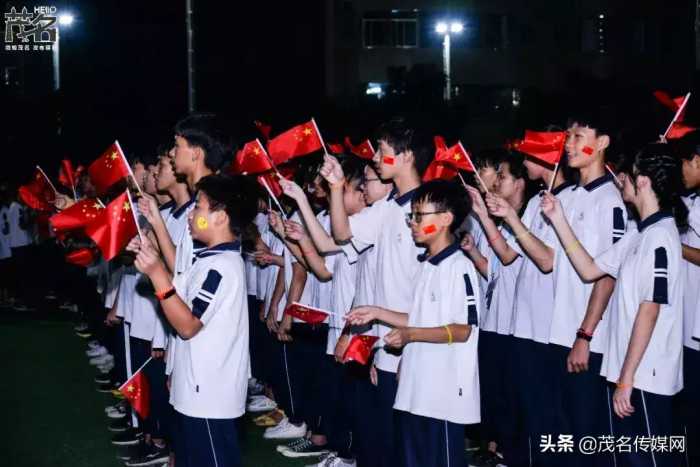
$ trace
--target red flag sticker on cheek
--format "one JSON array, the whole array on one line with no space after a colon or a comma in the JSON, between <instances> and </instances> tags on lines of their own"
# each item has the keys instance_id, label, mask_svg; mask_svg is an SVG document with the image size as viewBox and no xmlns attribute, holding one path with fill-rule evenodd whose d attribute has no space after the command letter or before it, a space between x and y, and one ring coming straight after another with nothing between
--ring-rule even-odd
<instances>
[{"instance_id":1,"label":"red flag sticker on cheek","mask_svg":"<svg viewBox=\"0 0 700 467\"><path fill-rule=\"evenodd\" d=\"M394 165L395 163L395 158L390 156L384 156L383 159L383 163L387 164L388 165Z\"/></svg>"},{"instance_id":2,"label":"red flag sticker on cheek","mask_svg":"<svg viewBox=\"0 0 700 467\"><path fill-rule=\"evenodd\" d=\"M422 229L424 234L431 234L437 231L437 228L435 224L431 224Z\"/></svg>"},{"instance_id":3,"label":"red flag sticker on cheek","mask_svg":"<svg viewBox=\"0 0 700 467\"><path fill-rule=\"evenodd\" d=\"M588 146L584 146L581 151L588 155L592 155L594 151L594 150L592 147Z\"/></svg>"}]
</instances>

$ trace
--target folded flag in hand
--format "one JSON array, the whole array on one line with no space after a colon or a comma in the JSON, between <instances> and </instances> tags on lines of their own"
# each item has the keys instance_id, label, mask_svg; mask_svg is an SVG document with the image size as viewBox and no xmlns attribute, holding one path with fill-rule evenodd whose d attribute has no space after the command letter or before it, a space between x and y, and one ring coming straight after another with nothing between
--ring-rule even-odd
<instances>
[{"instance_id":1,"label":"folded flag in hand","mask_svg":"<svg viewBox=\"0 0 700 467\"><path fill-rule=\"evenodd\" d=\"M324 322L330 313L328 312L317 308L311 307L294 302L286 307L284 313L310 324L319 324Z\"/></svg>"},{"instance_id":2,"label":"folded flag in hand","mask_svg":"<svg viewBox=\"0 0 700 467\"><path fill-rule=\"evenodd\" d=\"M353 335L343 356L343 362L355 361L361 364L365 365L368 363L373 347L379 338L375 336L363 335Z\"/></svg>"}]
</instances>

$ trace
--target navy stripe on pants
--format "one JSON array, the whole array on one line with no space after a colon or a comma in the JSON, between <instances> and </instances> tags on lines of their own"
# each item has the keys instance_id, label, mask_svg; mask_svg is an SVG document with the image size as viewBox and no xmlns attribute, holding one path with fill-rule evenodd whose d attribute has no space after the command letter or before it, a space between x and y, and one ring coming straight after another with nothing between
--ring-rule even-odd
<instances>
[{"instance_id":1,"label":"navy stripe on pants","mask_svg":"<svg viewBox=\"0 0 700 467\"><path fill-rule=\"evenodd\" d=\"M401 465L405 467L466 467L465 446L464 435L466 426L445 421L417 415L402 411L396 411L397 430L399 434L399 444Z\"/></svg>"},{"instance_id":2,"label":"navy stripe on pants","mask_svg":"<svg viewBox=\"0 0 700 467\"><path fill-rule=\"evenodd\" d=\"M398 436L395 426L395 422L396 412L393 407L395 401L398 384L396 373L388 372L377 369L378 378L376 407L375 411L371 415L373 421L377 429L377 437L374 442L372 456L379 460L378 464L382 467L396 467L399 453L397 446Z\"/></svg>"},{"instance_id":3,"label":"navy stripe on pants","mask_svg":"<svg viewBox=\"0 0 700 467\"><path fill-rule=\"evenodd\" d=\"M174 448L177 467L241 467L241 459L236 419L211 419L191 417L175 411L176 425L176 435L174 441Z\"/></svg>"}]
</instances>

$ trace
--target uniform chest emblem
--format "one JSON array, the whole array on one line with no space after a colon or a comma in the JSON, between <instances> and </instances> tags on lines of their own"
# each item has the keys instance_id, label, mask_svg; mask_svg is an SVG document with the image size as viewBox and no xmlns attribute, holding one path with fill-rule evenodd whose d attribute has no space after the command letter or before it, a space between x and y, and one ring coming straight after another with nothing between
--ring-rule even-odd
<instances>
[{"instance_id":1,"label":"uniform chest emblem","mask_svg":"<svg viewBox=\"0 0 700 467\"><path fill-rule=\"evenodd\" d=\"M400 231L397 235L397 242L401 242L402 238L402 234Z\"/></svg>"},{"instance_id":2,"label":"uniform chest emblem","mask_svg":"<svg viewBox=\"0 0 700 467\"><path fill-rule=\"evenodd\" d=\"M431 302L436 302L437 300L437 299L434 292L431 292L430 299Z\"/></svg>"},{"instance_id":3,"label":"uniform chest emblem","mask_svg":"<svg viewBox=\"0 0 700 467\"><path fill-rule=\"evenodd\" d=\"M579 222L580 221L583 221L584 219L584 214L585 213L581 212L578 217Z\"/></svg>"}]
</instances>

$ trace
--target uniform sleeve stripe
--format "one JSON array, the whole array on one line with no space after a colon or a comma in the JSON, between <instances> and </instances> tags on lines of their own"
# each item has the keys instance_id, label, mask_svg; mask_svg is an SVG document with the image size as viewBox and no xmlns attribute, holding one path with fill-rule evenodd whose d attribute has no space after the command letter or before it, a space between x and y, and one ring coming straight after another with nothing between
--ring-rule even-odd
<instances>
[{"instance_id":1,"label":"uniform sleeve stripe","mask_svg":"<svg viewBox=\"0 0 700 467\"><path fill-rule=\"evenodd\" d=\"M624 235L626 226L625 225L624 215L623 211L621 207L614 207L613 210L613 243L617 242Z\"/></svg>"},{"instance_id":2,"label":"uniform sleeve stripe","mask_svg":"<svg viewBox=\"0 0 700 467\"><path fill-rule=\"evenodd\" d=\"M198 318L199 318L203 315L207 308L209 304L209 302L204 301L198 297L195 297L193 301L192 309L192 313Z\"/></svg>"},{"instance_id":3,"label":"uniform sleeve stripe","mask_svg":"<svg viewBox=\"0 0 700 467\"><path fill-rule=\"evenodd\" d=\"M193 301L192 310L193 314L199 318L204 314L209 304L214 298L222 278L221 274L217 271L212 269L208 273L206 278L203 283L201 288Z\"/></svg>"},{"instance_id":4,"label":"uniform sleeve stripe","mask_svg":"<svg viewBox=\"0 0 700 467\"><path fill-rule=\"evenodd\" d=\"M655 249L654 275L653 296L653 302L661 304L668 304L668 261L666 249L663 246Z\"/></svg>"},{"instance_id":5,"label":"uniform sleeve stripe","mask_svg":"<svg viewBox=\"0 0 700 467\"><path fill-rule=\"evenodd\" d=\"M467 298L467 303L468 325L478 325L478 316L476 304L476 298L474 294L474 289L468 274L464 274L465 287Z\"/></svg>"}]
</instances>

